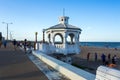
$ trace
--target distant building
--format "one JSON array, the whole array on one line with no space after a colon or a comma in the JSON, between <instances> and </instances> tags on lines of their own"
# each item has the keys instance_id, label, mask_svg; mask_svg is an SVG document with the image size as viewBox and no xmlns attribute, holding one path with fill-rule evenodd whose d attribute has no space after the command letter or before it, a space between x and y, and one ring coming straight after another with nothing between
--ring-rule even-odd
<instances>
[{"instance_id":1,"label":"distant building","mask_svg":"<svg viewBox=\"0 0 120 80\"><path fill-rule=\"evenodd\" d=\"M4 39L6 38L2 36L2 32L0 32L0 41L6 40Z\"/></svg>"}]
</instances>

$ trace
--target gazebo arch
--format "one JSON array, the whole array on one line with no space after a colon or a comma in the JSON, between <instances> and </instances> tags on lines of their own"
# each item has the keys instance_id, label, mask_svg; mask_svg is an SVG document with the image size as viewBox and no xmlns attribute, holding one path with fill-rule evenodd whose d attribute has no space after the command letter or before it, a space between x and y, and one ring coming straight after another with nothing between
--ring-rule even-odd
<instances>
[{"instance_id":1,"label":"gazebo arch","mask_svg":"<svg viewBox=\"0 0 120 80\"><path fill-rule=\"evenodd\" d=\"M67 36L67 42L68 44L72 44L75 43L75 34L73 33L69 33ZM69 39L69 40L68 41L68 39Z\"/></svg>"},{"instance_id":2,"label":"gazebo arch","mask_svg":"<svg viewBox=\"0 0 120 80\"><path fill-rule=\"evenodd\" d=\"M54 44L63 44L63 38L62 34L58 33L57 32L54 36L53 41Z\"/></svg>"}]
</instances>

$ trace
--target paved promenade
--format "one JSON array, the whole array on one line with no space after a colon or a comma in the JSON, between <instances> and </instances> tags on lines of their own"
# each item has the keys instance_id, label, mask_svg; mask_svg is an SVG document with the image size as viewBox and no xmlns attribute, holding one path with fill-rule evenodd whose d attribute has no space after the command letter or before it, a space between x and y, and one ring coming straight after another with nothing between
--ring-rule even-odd
<instances>
[{"instance_id":1,"label":"paved promenade","mask_svg":"<svg viewBox=\"0 0 120 80\"><path fill-rule=\"evenodd\" d=\"M17 48L17 50L14 50L13 46L12 44L8 44L7 48L4 48L3 45L1 49L0 47L0 80L48 80L48 79L36 66L32 63L24 52Z\"/></svg>"}]
</instances>

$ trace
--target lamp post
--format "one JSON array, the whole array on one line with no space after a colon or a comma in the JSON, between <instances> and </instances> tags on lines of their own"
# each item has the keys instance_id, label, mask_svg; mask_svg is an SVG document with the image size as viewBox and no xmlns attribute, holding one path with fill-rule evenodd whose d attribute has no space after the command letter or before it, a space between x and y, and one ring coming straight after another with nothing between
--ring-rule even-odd
<instances>
[{"instance_id":1,"label":"lamp post","mask_svg":"<svg viewBox=\"0 0 120 80\"><path fill-rule=\"evenodd\" d=\"M14 24L12 23L2 22L2 23L7 25L7 41L8 39L8 25L10 24Z\"/></svg>"},{"instance_id":2,"label":"lamp post","mask_svg":"<svg viewBox=\"0 0 120 80\"><path fill-rule=\"evenodd\" d=\"M38 32L35 32L35 41L37 44L37 38Z\"/></svg>"},{"instance_id":3,"label":"lamp post","mask_svg":"<svg viewBox=\"0 0 120 80\"><path fill-rule=\"evenodd\" d=\"M45 29L43 29L43 44L45 41L45 35L44 32L45 34Z\"/></svg>"},{"instance_id":4,"label":"lamp post","mask_svg":"<svg viewBox=\"0 0 120 80\"><path fill-rule=\"evenodd\" d=\"M37 38L38 32L35 32L35 39L34 50L36 50Z\"/></svg>"}]
</instances>

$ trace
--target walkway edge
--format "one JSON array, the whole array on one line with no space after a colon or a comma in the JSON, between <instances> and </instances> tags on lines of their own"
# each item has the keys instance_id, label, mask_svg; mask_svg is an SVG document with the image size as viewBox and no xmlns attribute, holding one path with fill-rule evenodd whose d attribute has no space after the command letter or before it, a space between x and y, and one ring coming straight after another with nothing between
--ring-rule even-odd
<instances>
[{"instance_id":1,"label":"walkway edge","mask_svg":"<svg viewBox=\"0 0 120 80\"><path fill-rule=\"evenodd\" d=\"M76 80L74 79L81 80L95 80L95 75L81 69L75 67L71 65L58 60L47 55L42 53L43 52L37 51L33 51L33 55L34 55L44 62L52 67L67 77L72 80Z\"/></svg>"}]
</instances>

